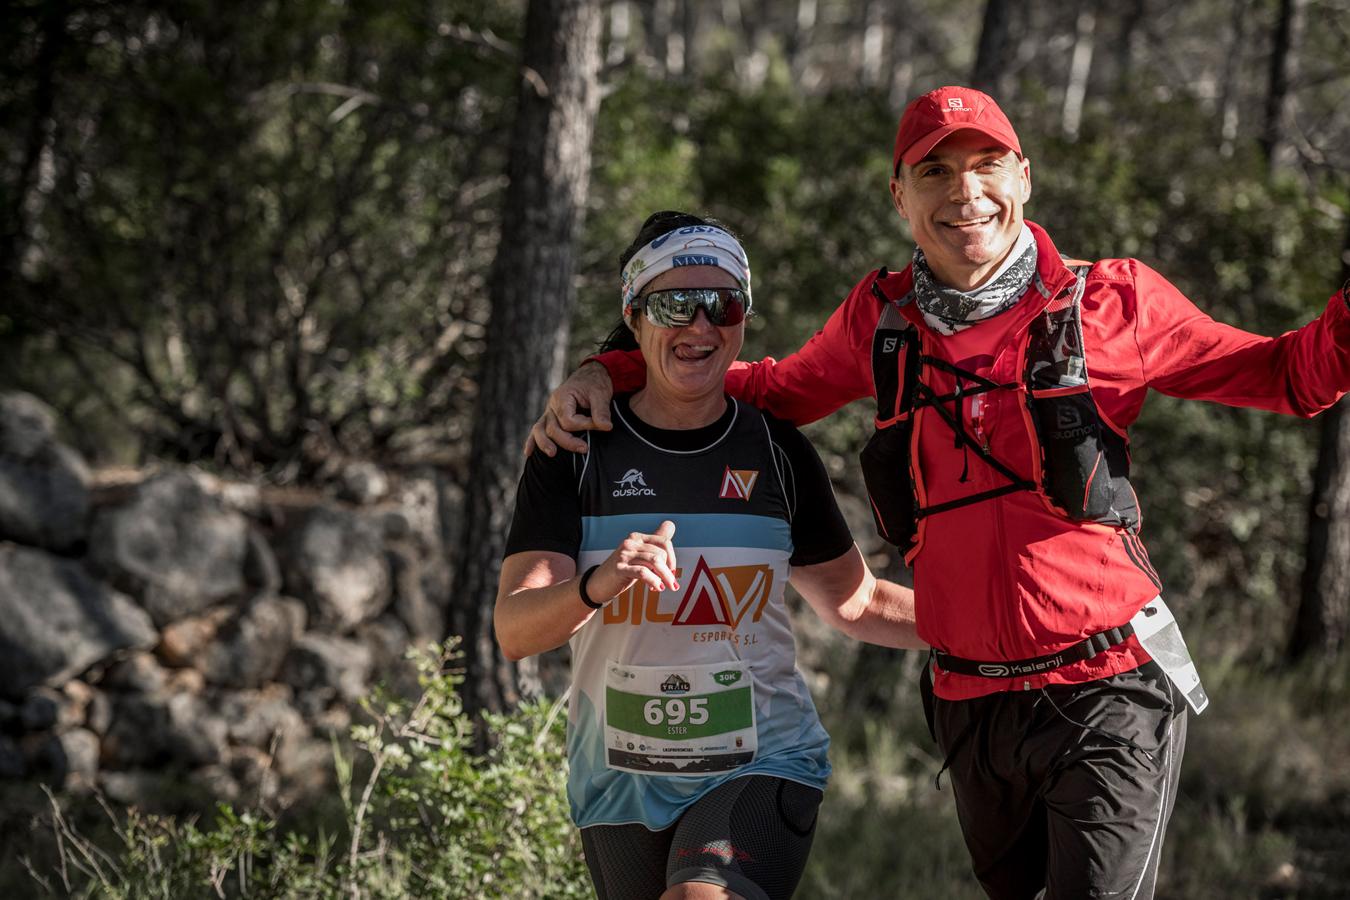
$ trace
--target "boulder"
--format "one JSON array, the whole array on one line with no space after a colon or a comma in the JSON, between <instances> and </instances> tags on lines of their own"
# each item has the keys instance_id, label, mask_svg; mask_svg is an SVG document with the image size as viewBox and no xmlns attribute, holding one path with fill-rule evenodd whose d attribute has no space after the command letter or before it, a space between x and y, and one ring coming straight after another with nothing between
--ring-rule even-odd
<instances>
[{"instance_id":1,"label":"boulder","mask_svg":"<svg viewBox=\"0 0 1350 900\"><path fill-rule=\"evenodd\" d=\"M70 788L91 788L97 779L100 756L100 742L98 736L84 728L75 728L51 736L46 742L40 753L42 769L51 774L53 783Z\"/></svg>"},{"instance_id":2,"label":"boulder","mask_svg":"<svg viewBox=\"0 0 1350 900\"><path fill-rule=\"evenodd\" d=\"M290 651L282 668L281 680L295 689L296 704L307 717L320 713L335 701L354 702L366 693L373 659L368 648L361 642L333 636L310 633L301 637Z\"/></svg>"},{"instance_id":3,"label":"boulder","mask_svg":"<svg viewBox=\"0 0 1350 900\"><path fill-rule=\"evenodd\" d=\"M0 779L17 779L24 778L28 772L28 766L23 752L18 744L10 737L0 734Z\"/></svg>"},{"instance_id":4,"label":"boulder","mask_svg":"<svg viewBox=\"0 0 1350 900\"><path fill-rule=\"evenodd\" d=\"M111 725L113 713L113 706L108 694L100 690L94 690L87 706L84 723L85 727L101 737L107 733Z\"/></svg>"},{"instance_id":5,"label":"boulder","mask_svg":"<svg viewBox=\"0 0 1350 900\"><path fill-rule=\"evenodd\" d=\"M0 538L63 552L71 550L86 538L88 529L89 494L87 469L79 454L55 440L55 414L48 406L29 394L11 392L0 395Z\"/></svg>"},{"instance_id":6,"label":"boulder","mask_svg":"<svg viewBox=\"0 0 1350 900\"><path fill-rule=\"evenodd\" d=\"M220 715L212 710L200 696L186 693L178 693L170 696L167 706L170 726L166 736L166 748L171 759L193 765L206 765L220 762L225 756L228 737L228 724Z\"/></svg>"},{"instance_id":7,"label":"boulder","mask_svg":"<svg viewBox=\"0 0 1350 900\"><path fill-rule=\"evenodd\" d=\"M167 683L168 672L149 651L132 654L108 667L101 683L105 688L118 691L151 694L163 691Z\"/></svg>"},{"instance_id":8,"label":"boulder","mask_svg":"<svg viewBox=\"0 0 1350 900\"><path fill-rule=\"evenodd\" d=\"M383 498L389 491L389 477L379 468L370 462L353 462L343 467L338 479L338 495L341 499L360 505L372 504Z\"/></svg>"},{"instance_id":9,"label":"boulder","mask_svg":"<svg viewBox=\"0 0 1350 900\"><path fill-rule=\"evenodd\" d=\"M40 731L56 728L67 728L81 723L83 711L79 704L61 691L46 687L39 687L25 699L19 710L19 720L24 730L29 732Z\"/></svg>"},{"instance_id":10,"label":"boulder","mask_svg":"<svg viewBox=\"0 0 1350 900\"><path fill-rule=\"evenodd\" d=\"M228 750L228 770L239 786L241 800L248 804L264 805L274 801L280 792L280 775L273 766L273 760L266 751L250 746L235 746Z\"/></svg>"},{"instance_id":11,"label":"boulder","mask_svg":"<svg viewBox=\"0 0 1350 900\"><path fill-rule=\"evenodd\" d=\"M221 764L213 764L196 769L190 773L188 780L196 789L218 802L234 804L238 802L241 796L241 786L228 768Z\"/></svg>"},{"instance_id":12,"label":"boulder","mask_svg":"<svg viewBox=\"0 0 1350 900\"><path fill-rule=\"evenodd\" d=\"M268 596L257 599L233 620L220 629L215 640L205 644L194 664L211 684L242 688L258 686L274 678L293 643L304 631L306 616L304 605L298 600Z\"/></svg>"},{"instance_id":13,"label":"boulder","mask_svg":"<svg viewBox=\"0 0 1350 900\"><path fill-rule=\"evenodd\" d=\"M39 551L0 543L0 693L18 697L38 684L58 685L120 650L152 647L158 638L149 617L129 598L92 579L80 564Z\"/></svg>"},{"instance_id":14,"label":"boulder","mask_svg":"<svg viewBox=\"0 0 1350 900\"><path fill-rule=\"evenodd\" d=\"M279 564L275 554L270 545L256 529L250 528L248 533L247 550L244 561L244 578L257 594L274 594L280 591L283 582Z\"/></svg>"},{"instance_id":15,"label":"boulder","mask_svg":"<svg viewBox=\"0 0 1350 900\"><path fill-rule=\"evenodd\" d=\"M90 540L91 558L120 587L136 595L157 624L166 624L223 601L236 598L244 592L244 562L247 551L248 523L242 515L225 507L219 499L205 492L188 472L178 471L154 476L137 486L129 503L97 512Z\"/></svg>"},{"instance_id":16,"label":"boulder","mask_svg":"<svg viewBox=\"0 0 1350 900\"><path fill-rule=\"evenodd\" d=\"M112 722L103 740L103 752L110 766L117 768L144 767L170 763L205 765L217 763L223 758L228 738L228 725L220 715L212 711L201 697L189 692L150 695L130 694L115 698Z\"/></svg>"},{"instance_id":17,"label":"boulder","mask_svg":"<svg viewBox=\"0 0 1350 900\"><path fill-rule=\"evenodd\" d=\"M191 666L198 661L232 617L233 611L228 607L217 607L203 613L178 620L164 627L161 633L157 652L161 659L170 666L181 668Z\"/></svg>"},{"instance_id":18,"label":"boulder","mask_svg":"<svg viewBox=\"0 0 1350 900\"><path fill-rule=\"evenodd\" d=\"M372 519L350 511L319 506L312 509L289 539L284 581L289 592L304 599L313 613L316 624L343 632L379 614L390 599L390 578L381 529Z\"/></svg>"},{"instance_id":19,"label":"boulder","mask_svg":"<svg viewBox=\"0 0 1350 900\"><path fill-rule=\"evenodd\" d=\"M260 691L240 691L225 695L220 701L220 714L228 724L228 735L231 742L271 751L275 740L279 749L308 736L308 726L290 700L290 691L283 685L272 684Z\"/></svg>"},{"instance_id":20,"label":"boulder","mask_svg":"<svg viewBox=\"0 0 1350 900\"><path fill-rule=\"evenodd\" d=\"M392 578L394 597L393 607L395 613L407 629L412 640L418 644L443 639L446 633L445 615L441 605L445 596L439 592L448 586L448 578L442 579L442 573L448 574L442 560L425 561L419 558L411 545L403 541L389 544L388 557Z\"/></svg>"},{"instance_id":21,"label":"boulder","mask_svg":"<svg viewBox=\"0 0 1350 900\"><path fill-rule=\"evenodd\" d=\"M371 653L372 667L372 677L401 696L410 697L420 693L416 667L407 656L411 643L407 628L398 617L388 613L357 628L356 637L364 643Z\"/></svg>"},{"instance_id":22,"label":"boulder","mask_svg":"<svg viewBox=\"0 0 1350 900\"><path fill-rule=\"evenodd\" d=\"M172 796L179 786L172 773L155 770L130 770L126 771L103 771L100 776L100 783L103 793L108 799L121 806L148 809L158 809L163 806L166 797Z\"/></svg>"},{"instance_id":23,"label":"boulder","mask_svg":"<svg viewBox=\"0 0 1350 900\"><path fill-rule=\"evenodd\" d=\"M158 765L166 761L168 736L170 725L165 695L126 694L113 696L111 722L103 738L103 757L109 767L119 769Z\"/></svg>"}]
</instances>

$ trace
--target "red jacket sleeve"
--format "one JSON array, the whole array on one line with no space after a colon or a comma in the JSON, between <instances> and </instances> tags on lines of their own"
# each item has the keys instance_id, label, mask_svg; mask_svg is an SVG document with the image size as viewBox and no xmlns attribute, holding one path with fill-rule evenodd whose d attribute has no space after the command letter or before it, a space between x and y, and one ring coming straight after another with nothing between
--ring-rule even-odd
<instances>
[{"instance_id":1,"label":"red jacket sleeve","mask_svg":"<svg viewBox=\"0 0 1350 900\"><path fill-rule=\"evenodd\" d=\"M817 420L854 400L873 394L870 366L871 343L880 312L880 302L870 293L871 275L860 282L824 325L802 348L779 361L770 357L757 362L734 362L726 378L726 389L732 396L766 410L781 419L800 425ZM645 368L639 351L613 351L594 358L608 369L616 391L634 391L645 384Z\"/></svg>"},{"instance_id":2,"label":"red jacket sleeve","mask_svg":"<svg viewBox=\"0 0 1350 900\"><path fill-rule=\"evenodd\" d=\"M1335 403L1350 387L1350 308L1338 290L1321 316L1301 328L1273 338L1256 335L1210 319L1156 271L1132 259L1136 277L1136 340L1147 385L1162 392L1180 398L1200 399L1303 416L1313 416Z\"/></svg>"}]
</instances>

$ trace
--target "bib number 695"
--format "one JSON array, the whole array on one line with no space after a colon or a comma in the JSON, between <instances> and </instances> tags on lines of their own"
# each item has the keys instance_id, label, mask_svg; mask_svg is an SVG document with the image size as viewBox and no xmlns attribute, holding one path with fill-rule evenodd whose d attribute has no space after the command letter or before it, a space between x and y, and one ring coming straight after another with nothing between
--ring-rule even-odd
<instances>
[{"instance_id":1,"label":"bib number 695","mask_svg":"<svg viewBox=\"0 0 1350 900\"><path fill-rule=\"evenodd\" d=\"M674 725L684 724L687 719L689 725L701 725L708 722L707 697L694 697L687 700L680 698L654 698L646 702L643 707L644 717L647 723L654 726L663 724Z\"/></svg>"}]
</instances>

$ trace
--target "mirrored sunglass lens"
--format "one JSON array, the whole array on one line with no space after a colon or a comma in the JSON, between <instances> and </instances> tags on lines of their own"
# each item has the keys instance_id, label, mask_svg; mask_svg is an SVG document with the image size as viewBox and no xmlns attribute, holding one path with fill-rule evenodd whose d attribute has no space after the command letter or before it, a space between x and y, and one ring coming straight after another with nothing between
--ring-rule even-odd
<instances>
[{"instance_id":1,"label":"mirrored sunglass lens","mask_svg":"<svg viewBox=\"0 0 1350 900\"><path fill-rule=\"evenodd\" d=\"M678 327L692 323L698 307L702 305L711 324L718 326L738 325L744 318L745 310L744 293L737 289L672 289L663 291L654 291L645 297L645 306L648 318L661 327Z\"/></svg>"}]
</instances>

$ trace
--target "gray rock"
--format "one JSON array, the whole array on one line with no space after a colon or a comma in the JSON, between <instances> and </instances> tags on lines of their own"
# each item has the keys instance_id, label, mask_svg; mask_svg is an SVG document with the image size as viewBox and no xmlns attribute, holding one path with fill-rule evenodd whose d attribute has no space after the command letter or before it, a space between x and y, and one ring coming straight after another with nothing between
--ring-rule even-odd
<instances>
[{"instance_id":1,"label":"gray rock","mask_svg":"<svg viewBox=\"0 0 1350 900\"><path fill-rule=\"evenodd\" d=\"M40 731L56 728L67 728L82 723L82 710L79 705L64 693L53 688L41 687L26 697L19 711L19 721L24 730L29 732Z\"/></svg>"},{"instance_id":2,"label":"gray rock","mask_svg":"<svg viewBox=\"0 0 1350 900\"><path fill-rule=\"evenodd\" d=\"M371 519L353 512L316 506L291 538L285 572L288 591L306 600L318 624L340 631L346 630L379 614L386 606L390 597L389 573L379 526Z\"/></svg>"},{"instance_id":3,"label":"gray rock","mask_svg":"<svg viewBox=\"0 0 1350 900\"><path fill-rule=\"evenodd\" d=\"M140 768L175 763L193 766L215 764L223 758L228 740L228 725L222 717L211 710L199 695L188 693L149 695L130 694L115 698L113 721L103 741L104 755L111 768Z\"/></svg>"},{"instance_id":4,"label":"gray rock","mask_svg":"<svg viewBox=\"0 0 1350 900\"><path fill-rule=\"evenodd\" d=\"M176 786L172 775L159 771L143 770L105 771L100 774L100 785L107 798L122 806L154 809L162 806L165 797L171 795Z\"/></svg>"},{"instance_id":5,"label":"gray rock","mask_svg":"<svg viewBox=\"0 0 1350 900\"><path fill-rule=\"evenodd\" d=\"M411 546L405 543L392 543L387 550L394 588L394 611L407 629L413 641L421 643L445 638L445 616L436 592L442 586L435 566L442 561L436 560L429 565L418 558Z\"/></svg>"},{"instance_id":6,"label":"gray rock","mask_svg":"<svg viewBox=\"0 0 1350 900\"><path fill-rule=\"evenodd\" d=\"M366 505L377 502L387 494L390 486L388 476L374 464L367 462L355 462L344 466L339 476L339 498L360 505Z\"/></svg>"},{"instance_id":7,"label":"gray rock","mask_svg":"<svg viewBox=\"0 0 1350 900\"><path fill-rule=\"evenodd\" d=\"M96 734L102 736L106 734L111 725L113 710L112 703L107 694L99 690L94 690L86 709L85 722L85 727Z\"/></svg>"},{"instance_id":8,"label":"gray rock","mask_svg":"<svg viewBox=\"0 0 1350 900\"><path fill-rule=\"evenodd\" d=\"M76 728L52 736L43 748L43 768L52 774L53 781L69 788L76 787L80 788L91 787L97 779L100 756L100 742L98 736L86 729Z\"/></svg>"},{"instance_id":9,"label":"gray rock","mask_svg":"<svg viewBox=\"0 0 1350 900\"><path fill-rule=\"evenodd\" d=\"M250 528L247 537L247 550L244 561L244 578L259 594L274 594L281 590L282 584L281 570L276 556L270 545L256 529Z\"/></svg>"},{"instance_id":10,"label":"gray rock","mask_svg":"<svg viewBox=\"0 0 1350 900\"><path fill-rule=\"evenodd\" d=\"M24 755L18 744L10 737L0 734L0 778L18 779L26 777L29 769Z\"/></svg>"},{"instance_id":11,"label":"gray rock","mask_svg":"<svg viewBox=\"0 0 1350 900\"><path fill-rule=\"evenodd\" d=\"M170 726L167 736L166 747L171 758L193 765L204 765L218 763L224 758L228 739L228 725L222 717L212 711L200 697L192 694L181 693L170 696L167 706Z\"/></svg>"},{"instance_id":12,"label":"gray rock","mask_svg":"<svg viewBox=\"0 0 1350 900\"><path fill-rule=\"evenodd\" d=\"M0 538L60 551L68 551L85 539L88 531L89 492L87 468L78 454L55 440L55 413L45 404L29 394L13 392L0 395Z\"/></svg>"},{"instance_id":13,"label":"gray rock","mask_svg":"<svg viewBox=\"0 0 1350 900\"><path fill-rule=\"evenodd\" d=\"M442 531L442 501L435 473L404 478L394 496L396 507L388 517L387 526L397 531L401 531L414 537L424 554L438 549L444 538Z\"/></svg>"},{"instance_id":14,"label":"gray rock","mask_svg":"<svg viewBox=\"0 0 1350 900\"><path fill-rule=\"evenodd\" d=\"M205 794L219 802L234 803L240 799L242 788L229 769L225 765L214 764L199 768L190 773L188 781Z\"/></svg>"},{"instance_id":15,"label":"gray rock","mask_svg":"<svg viewBox=\"0 0 1350 900\"><path fill-rule=\"evenodd\" d=\"M228 769L240 788L240 796L243 801L260 805L268 804L276 799L279 794L281 786L281 776L274 767L272 758L266 751L250 746L230 747L228 755Z\"/></svg>"},{"instance_id":16,"label":"gray rock","mask_svg":"<svg viewBox=\"0 0 1350 900\"><path fill-rule=\"evenodd\" d=\"M357 629L356 635L370 649L372 657L372 677L400 696L412 697L421 693L416 666L407 656L412 643L406 627L398 617L388 613L373 621L364 624Z\"/></svg>"},{"instance_id":17,"label":"gray rock","mask_svg":"<svg viewBox=\"0 0 1350 900\"><path fill-rule=\"evenodd\" d=\"M178 668L193 666L200 660L211 644L217 640L220 632L230 622L234 611L228 607L217 607L200 614L187 617L165 626L161 632L157 653L168 665Z\"/></svg>"},{"instance_id":18,"label":"gray rock","mask_svg":"<svg viewBox=\"0 0 1350 900\"><path fill-rule=\"evenodd\" d=\"M211 684L236 687L256 687L274 678L291 646L304 630L305 610L301 601L287 598L263 597L256 600L235 619L220 630L216 640L205 646L196 665Z\"/></svg>"},{"instance_id":19,"label":"gray rock","mask_svg":"<svg viewBox=\"0 0 1350 900\"><path fill-rule=\"evenodd\" d=\"M297 705L305 715L317 715L336 700L354 702L366 692L372 664L371 652L361 642L333 636L310 633L300 638L290 652L282 668L281 680L295 689Z\"/></svg>"},{"instance_id":20,"label":"gray rock","mask_svg":"<svg viewBox=\"0 0 1350 900\"><path fill-rule=\"evenodd\" d=\"M159 765L168 760L170 720L166 697L162 695L127 694L113 697L111 722L103 738L104 758L109 767L119 769Z\"/></svg>"},{"instance_id":21,"label":"gray rock","mask_svg":"<svg viewBox=\"0 0 1350 900\"><path fill-rule=\"evenodd\" d=\"M224 507L218 498L212 497L187 472L168 472L149 479L137 487L130 503L97 512L90 541L91 557L118 585L137 595L156 623L162 625L194 613L216 603L240 596L244 590L243 567L247 549L248 523L242 515Z\"/></svg>"},{"instance_id":22,"label":"gray rock","mask_svg":"<svg viewBox=\"0 0 1350 900\"><path fill-rule=\"evenodd\" d=\"M127 597L93 580L80 564L35 550L0 543L0 692L17 697L38 684L61 684L92 665L123 649L152 647L158 639L149 617Z\"/></svg>"},{"instance_id":23,"label":"gray rock","mask_svg":"<svg viewBox=\"0 0 1350 900\"><path fill-rule=\"evenodd\" d=\"M232 743L270 750L274 741L280 746L305 737L308 733L308 726L290 701L290 691L281 685L270 685L262 691L241 691L228 694L222 698L220 705L221 716L228 724L228 737Z\"/></svg>"},{"instance_id":24,"label":"gray rock","mask_svg":"<svg viewBox=\"0 0 1350 900\"><path fill-rule=\"evenodd\" d=\"M153 694L163 691L168 681L168 672L150 652L138 652L117 661L106 670L102 683L104 687L114 690L147 694Z\"/></svg>"}]
</instances>

